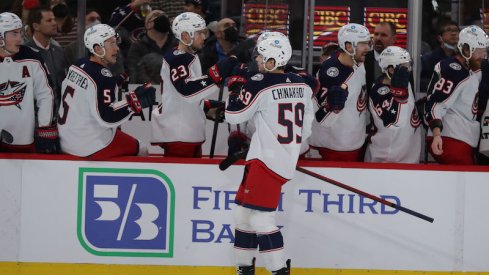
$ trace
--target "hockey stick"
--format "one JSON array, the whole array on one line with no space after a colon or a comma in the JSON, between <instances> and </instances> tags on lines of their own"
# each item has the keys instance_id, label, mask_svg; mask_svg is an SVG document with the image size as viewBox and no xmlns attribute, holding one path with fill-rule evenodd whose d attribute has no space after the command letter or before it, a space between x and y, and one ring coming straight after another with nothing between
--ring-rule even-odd
<instances>
[{"instance_id":1,"label":"hockey stick","mask_svg":"<svg viewBox=\"0 0 489 275\"><path fill-rule=\"evenodd\" d=\"M218 127L219 123L216 118L216 120L214 122L213 134L212 136L210 152L209 157L212 158L214 157L214 154L217 136ZM218 97L218 101L222 101L224 89L224 85L222 82L219 92Z\"/></svg>"},{"instance_id":2,"label":"hockey stick","mask_svg":"<svg viewBox=\"0 0 489 275\"><path fill-rule=\"evenodd\" d=\"M360 190L326 177L318 174L306 169L296 165L296 170L320 180L330 183L339 187L360 195L371 199L380 203L414 216L429 222L431 223L435 222L433 218L427 216L412 210L393 203ZM243 152L245 157L247 152L248 151L241 151L229 156L220 163L219 166L220 170L225 170L239 159L243 158Z\"/></svg>"},{"instance_id":3,"label":"hockey stick","mask_svg":"<svg viewBox=\"0 0 489 275\"><path fill-rule=\"evenodd\" d=\"M393 203L365 192L334 180L318 174L298 166L297 165L296 170L320 180L327 182L334 185L360 195L371 199L380 203L391 207L424 220L433 223L434 219L432 218L412 210Z\"/></svg>"},{"instance_id":4,"label":"hockey stick","mask_svg":"<svg viewBox=\"0 0 489 275\"><path fill-rule=\"evenodd\" d=\"M231 155L230 155L222 161L220 162L219 167L220 170L223 171L230 167L233 164L240 159L244 159L246 156L248 151L246 150L242 150L244 151L239 151Z\"/></svg>"}]
</instances>

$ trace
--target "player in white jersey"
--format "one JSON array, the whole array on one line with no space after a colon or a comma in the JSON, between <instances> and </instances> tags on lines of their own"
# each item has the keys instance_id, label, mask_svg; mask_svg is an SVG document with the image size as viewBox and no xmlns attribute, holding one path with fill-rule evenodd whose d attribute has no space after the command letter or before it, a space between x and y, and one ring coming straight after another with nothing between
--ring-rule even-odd
<instances>
[{"instance_id":1,"label":"player in white jersey","mask_svg":"<svg viewBox=\"0 0 489 275\"><path fill-rule=\"evenodd\" d=\"M13 139L9 144L5 144L3 139L0 142L4 143L0 146L2 151L32 153L36 152L45 153L57 153L59 149L58 132L56 126L53 106L54 102L54 94L49 82L44 62L37 51L22 44L23 33L21 20L17 15L5 12L0 14L0 131L5 131L11 135Z\"/></svg>"},{"instance_id":2,"label":"player in white jersey","mask_svg":"<svg viewBox=\"0 0 489 275\"><path fill-rule=\"evenodd\" d=\"M201 101L219 90L218 84L230 74L233 68L238 62L236 58L225 58L209 69L209 74L202 74L200 60L196 52L203 47L207 32L206 23L201 16L191 12L185 12L175 18L172 25L172 30L179 42L178 48L168 53L164 57L161 70L162 86L162 101L159 107L152 112L152 124L151 144L160 146L165 150L164 155L178 157L201 157L202 153L201 147L205 140L205 128L206 118L201 106Z\"/></svg>"},{"instance_id":3,"label":"player in white jersey","mask_svg":"<svg viewBox=\"0 0 489 275\"><path fill-rule=\"evenodd\" d=\"M480 125L477 120L478 100L478 89L481 79L481 74L480 70L481 62L487 55L486 50L488 39L484 31L479 26L470 26L461 30L459 34L458 51L456 55L441 61L437 64L428 90L430 94L425 105L425 120L429 127L427 142L427 147L437 162L444 164L463 164L468 165L475 164L474 155L474 149L477 147L480 135Z\"/></svg>"},{"instance_id":4,"label":"player in white jersey","mask_svg":"<svg viewBox=\"0 0 489 275\"><path fill-rule=\"evenodd\" d=\"M278 205L282 186L293 177L302 142L307 139L310 134L313 117L312 94L311 88L304 82L303 78L293 73L284 73L284 68L291 56L291 47L288 39L280 37L270 37L257 44L258 55L256 59L260 73L255 74L247 81L239 92L231 93L226 104L225 120L233 125L251 120L256 128L252 136L243 178L235 199L237 205L235 209L236 231L234 248L238 270L238 274L254 274L253 262L257 247L264 257L266 268L274 274L290 274L290 260L286 263L283 248L283 238L279 228L275 224L275 210Z\"/></svg>"},{"instance_id":5,"label":"player in white jersey","mask_svg":"<svg viewBox=\"0 0 489 275\"><path fill-rule=\"evenodd\" d=\"M317 148L323 160L340 161L363 161L363 147L366 136L367 110L366 76L363 62L371 46L370 33L366 27L355 23L350 23L340 28L338 35L339 46L341 50L323 63L320 68L318 75L321 87L315 98L315 118L309 143L312 148Z\"/></svg>"},{"instance_id":6,"label":"player in white jersey","mask_svg":"<svg viewBox=\"0 0 489 275\"><path fill-rule=\"evenodd\" d=\"M389 46L380 54L379 65L382 69L383 75L377 79L372 88L369 97L369 109L373 119L374 131L367 146L365 156L365 162L419 163L421 148L421 131L419 127L421 123L415 104L415 97L410 83L409 82L411 66L411 58L409 54L406 50L396 46Z\"/></svg>"},{"instance_id":7,"label":"player in white jersey","mask_svg":"<svg viewBox=\"0 0 489 275\"><path fill-rule=\"evenodd\" d=\"M147 155L147 149L145 145L141 144L134 138L122 132L118 127L134 113L140 113L142 109L155 104L155 89L147 85L140 86L135 91L129 92L125 99L116 102L116 97L118 93L117 80L108 68L109 64L115 64L119 50L117 43L117 36L113 28L104 24L98 24L86 29L84 37L85 46L91 53L89 59L83 58L70 67L66 77L62 84L62 101L59 111L59 128L62 152L95 160L106 159L112 157L128 155Z\"/></svg>"}]
</instances>

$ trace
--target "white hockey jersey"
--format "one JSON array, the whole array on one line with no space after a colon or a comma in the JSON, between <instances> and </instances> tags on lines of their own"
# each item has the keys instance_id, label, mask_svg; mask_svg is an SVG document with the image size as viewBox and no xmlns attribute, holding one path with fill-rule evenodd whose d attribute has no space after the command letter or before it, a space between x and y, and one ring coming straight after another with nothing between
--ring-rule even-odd
<instances>
[{"instance_id":1,"label":"white hockey jersey","mask_svg":"<svg viewBox=\"0 0 489 275\"><path fill-rule=\"evenodd\" d=\"M292 73L279 74L269 73L264 74L258 73L250 78L238 94L230 94L226 106L225 118L228 123L235 124L252 120L255 127L247 156L247 161L257 159L261 161L271 170L287 180L293 178L294 173L301 147L301 143L310 136L313 117L312 90L303 80L300 76Z\"/></svg>"},{"instance_id":2,"label":"white hockey jersey","mask_svg":"<svg viewBox=\"0 0 489 275\"><path fill-rule=\"evenodd\" d=\"M162 102L152 113L151 127L152 131L151 136L151 144L160 144L170 142L179 142L202 143L205 141L205 128L206 118L200 103L204 99L208 97L213 93L219 91L219 87L213 83L207 75L202 75L200 61L198 56L179 50L175 50L165 55L161 71L162 85Z\"/></svg>"},{"instance_id":3,"label":"white hockey jersey","mask_svg":"<svg viewBox=\"0 0 489 275\"><path fill-rule=\"evenodd\" d=\"M334 55L323 63L318 73L321 88L314 98L315 104L315 120L312 127L312 133L309 144L314 147L326 148L338 151L351 151L359 149L364 143L366 136L367 112L366 108L367 104L366 79L365 69L363 63L350 67L344 65L338 60L338 56ZM328 89L334 86L340 86L344 83L348 86L348 96L343 109L337 113L326 111L323 107Z\"/></svg>"},{"instance_id":4,"label":"white hockey jersey","mask_svg":"<svg viewBox=\"0 0 489 275\"><path fill-rule=\"evenodd\" d=\"M36 107L37 109L37 120L38 126L51 126L54 122L54 94L47 76L47 70L41 57L34 49L21 45L19 53L10 57L0 58L0 130L5 130L12 134L13 140L12 145L28 145L34 143L34 132L36 124Z\"/></svg>"},{"instance_id":5,"label":"white hockey jersey","mask_svg":"<svg viewBox=\"0 0 489 275\"><path fill-rule=\"evenodd\" d=\"M450 137L464 142L468 144L473 148L477 147L480 135L480 124L477 120L478 102L478 90L481 79L481 71L470 71L463 67L462 65L454 56L440 61L436 66L429 89L431 93L428 97L425 107L425 120L428 125L435 120L441 120L443 124L442 136ZM429 130L427 135L432 136L431 130Z\"/></svg>"},{"instance_id":6,"label":"white hockey jersey","mask_svg":"<svg viewBox=\"0 0 489 275\"><path fill-rule=\"evenodd\" d=\"M366 162L414 163L419 163L421 150L421 129L419 129L421 122L415 104L415 99L410 83L408 87L409 91L409 97L407 102L401 103L395 101L389 86L377 80L371 91L369 98L369 109L373 119L374 128L374 132L367 147L365 157Z\"/></svg>"},{"instance_id":7,"label":"white hockey jersey","mask_svg":"<svg viewBox=\"0 0 489 275\"><path fill-rule=\"evenodd\" d=\"M62 151L73 155L85 157L95 153L104 148L111 143L114 137L118 126L127 121L132 113L125 99L118 102L115 101L118 91L116 80L112 75L111 71L100 64L86 59L82 59L70 67L66 77L62 84L62 98L59 113L58 127Z\"/></svg>"}]
</instances>

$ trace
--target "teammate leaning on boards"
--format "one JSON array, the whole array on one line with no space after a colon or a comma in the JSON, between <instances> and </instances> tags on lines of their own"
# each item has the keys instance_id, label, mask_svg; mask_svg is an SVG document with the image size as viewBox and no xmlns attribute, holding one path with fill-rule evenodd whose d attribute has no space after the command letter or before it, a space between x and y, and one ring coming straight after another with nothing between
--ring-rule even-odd
<instances>
[{"instance_id":1,"label":"teammate leaning on boards","mask_svg":"<svg viewBox=\"0 0 489 275\"><path fill-rule=\"evenodd\" d=\"M130 114L141 112L143 108L149 107L155 103L155 89L148 85L144 85L129 93L123 101L115 101L118 91L117 78L112 76L111 71L107 68L109 64L115 64L119 49L117 43L117 36L113 28L104 24L97 24L85 30L84 42L90 53L90 57L81 59L70 67L66 77L62 84L62 98L59 113L59 127L62 151L66 153L92 159L106 159L111 157L127 155L147 155L147 148L136 139L120 131L117 127L129 119Z\"/></svg>"},{"instance_id":2,"label":"teammate leaning on boards","mask_svg":"<svg viewBox=\"0 0 489 275\"><path fill-rule=\"evenodd\" d=\"M161 146L165 151L163 155L177 157L201 157L202 153L201 147L205 140L205 116L201 106L201 101L219 90L218 86L231 72L233 68L238 62L236 58L225 58L210 68L208 74L203 74L201 68L200 61L196 52L203 47L207 32L206 23L201 16L191 12L185 12L175 18L172 25L172 30L179 43L178 48L168 53L164 57L161 71L162 85L162 101L159 107L153 111L151 125L152 125L151 144Z\"/></svg>"},{"instance_id":3,"label":"teammate leaning on boards","mask_svg":"<svg viewBox=\"0 0 489 275\"><path fill-rule=\"evenodd\" d=\"M372 88L369 97L369 109L373 120L374 132L367 147L365 157L365 162L419 163L421 148L421 131L419 128L421 121L415 106L415 99L413 91L409 81L412 61L408 52L404 49L394 46L388 46L380 55L379 62L383 75L377 79Z\"/></svg>"},{"instance_id":4,"label":"teammate leaning on boards","mask_svg":"<svg viewBox=\"0 0 489 275\"><path fill-rule=\"evenodd\" d=\"M54 94L48 79L47 70L42 59L37 51L29 47L22 45L23 29L22 22L17 15L5 12L0 14L0 129L8 132L13 136L12 144L1 144L2 151L32 153L36 152L43 153L57 153L59 149L59 142L54 113Z\"/></svg>"},{"instance_id":5,"label":"teammate leaning on boards","mask_svg":"<svg viewBox=\"0 0 489 275\"><path fill-rule=\"evenodd\" d=\"M366 27L355 23L350 23L340 28L338 35L339 46L341 50L321 65L318 75L321 87L315 98L315 118L309 143L311 147L319 150L323 160L342 161L363 161L363 147L366 137L367 111L366 75L363 63L371 45L370 33Z\"/></svg>"},{"instance_id":6,"label":"teammate leaning on boards","mask_svg":"<svg viewBox=\"0 0 489 275\"><path fill-rule=\"evenodd\" d=\"M257 47L257 60L259 72L249 78L240 91L231 93L226 104L225 120L232 124L253 121L256 128L252 136L243 179L236 196L235 220L236 224L234 249L236 257L237 274L249 275L254 274L254 257L258 247L265 260L266 268L274 274L290 274L290 261L286 263L283 249L284 245L282 235L279 228L275 224L275 210L278 206L281 190L281 186L293 177L302 142L307 139L310 134L313 117L312 90L299 75L291 73L284 73L283 69L289 60L292 52L289 40L285 37L273 36L258 42Z\"/></svg>"},{"instance_id":7,"label":"teammate leaning on boards","mask_svg":"<svg viewBox=\"0 0 489 275\"><path fill-rule=\"evenodd\" d=\"M477 146L480 135L480 125L477 120L478 102L478 89L481 78L480 66L482 60L486 58L487 54L486 50L488 42L488 38L484 31L478 26L469 26L459 32L458 51L455 56L442 60L437 64L428 89L430 94L425 105L425 120L429 127L427 142L428 149L438 163L445 164L463 164L468 165L475 164L474 157L474 150Z\"/></svg>"}]
</instances>

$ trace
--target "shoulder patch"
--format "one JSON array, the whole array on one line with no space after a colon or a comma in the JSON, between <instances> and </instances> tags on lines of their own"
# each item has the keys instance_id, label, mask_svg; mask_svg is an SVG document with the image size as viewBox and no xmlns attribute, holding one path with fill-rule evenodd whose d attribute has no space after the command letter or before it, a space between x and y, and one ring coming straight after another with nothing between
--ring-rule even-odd
<instances>
[{"instance_id":1,"label":"shoulder patch","mask_svg":"<svg viewBox=\"0 0 489 275\"><path fill-rule=\"evenodd\" d=\"M332 67L328 68L328 69L326 73L329 77L337 77L339 74L339 69L335 67Z\"/></svg>"},{"instance_id":2,"label":"shoulder patch","mask_svg":"<svg viewBox=\"0 0 489 275\"><path fill-rule=\"evenodd\" d=\"M453 62L449 64L449 67L453 69L454 70L461 70L462 66L461 68L461 65L455 62Z\"/></svg>"},{"instance_id":3,"label":"shoulder patch","mask_svg":"<svg viewBox=\"0 0 489 275\"><path fill-rule=\"evenodd\" d=\"M180 50L178 50L178 49L174 51L173 54L176 55L180 55L186 53L184 51Z\"/></svg>"},{"instance_id":4,"label":"shoulder patch","mask_svg":"<svg viewBox=\"0 0 489 275\"><path fill-rule=\"evenodd\" d=\"M104 67L101 71L101 74L106 77L112 77L112 73L110 72L111 71L105 68Z\"/></svg>"},{"instance_id":5,"label":"shoulder patch","mask_svg":"<svg viewBox=\"0 0 489 275\"><path fill-rule=\"evenodd\" d=\"M385 86L380 87L377 91L377 93L380 95L385 95L389 93L390 91L389 87Z\"/></svg>"},{"instance_id":6,"label":"shoulder patch","mask_svg":"<svg viewBox=\"0 0 489 275\"><path fill-rule=\"evenodd\" d=\"M251 77L251 80L255 81L259 81L263 80L264 76L262 75L264 74L259 73L255 74L255 75Z\"/></svg>"}]
</instances>

